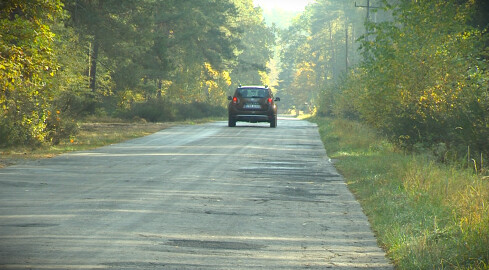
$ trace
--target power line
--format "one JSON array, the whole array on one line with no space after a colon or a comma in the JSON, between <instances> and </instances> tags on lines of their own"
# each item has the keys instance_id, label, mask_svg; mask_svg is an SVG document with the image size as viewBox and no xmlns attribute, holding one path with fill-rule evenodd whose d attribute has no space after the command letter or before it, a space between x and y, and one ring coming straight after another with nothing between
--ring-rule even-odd
<instances>
[{"instance_id":1,"label":"power line","mask_svg":"<svg viewBox=\"0 0 489 270\"><path fill-rule=\"evenodd\" d=\"M382 7L371 6L370 4L370 0L367 0L367 5L357 5L357 2L355 2L355 7L357 7L366 8L367 10L367 22L369 22L370 14L370 9L377 9Z\"/></svg>"},{"instance_id":2,"label":"power line","mask_svg":"<svg viewBox=\"0 0 489 270\"><path fill-rule=\"evenodd\" d=\"M367 0L367 5L357 5L357 2L355 2L355 7L366 8L367 10L367 15L366 20L367 26L370 21L370 9L377 9L382 7L371 6L370 4L370 0ZM368 42L368 25L367 27L367 34L366 38Z\"/></svg>"}]
</instances>

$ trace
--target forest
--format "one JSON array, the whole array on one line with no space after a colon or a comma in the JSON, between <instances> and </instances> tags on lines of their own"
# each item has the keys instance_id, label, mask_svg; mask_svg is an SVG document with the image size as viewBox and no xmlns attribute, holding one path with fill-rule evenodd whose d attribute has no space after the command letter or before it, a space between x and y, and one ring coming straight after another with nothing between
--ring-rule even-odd
<instances>
[{"instance_id":1,"label":"forest","mask_svg":"<svg viewBox=\"0 0 489 270\"><path fill-rule=\"evenodd\" d=\"M76 134L76 122L87 116L139 119L155 122L180 120L195 117L225 116L228 93L240 83L253 84L267 84L267 65L272 56L275 39L274 29L265 25L261 9L254 7L252 0L219 0L197 1L163 0L10 0L0 2L0 145L7 146L23 145L56 144L62 139Z\"/></svg>"},{"instance_id":2,"label":"forest","mask_svg":"<svg viewBox=\"0 0 489 270\"><path fill-rule=\"evenodd\" d=\"M392 0L362 1L319 0L307 6L305 11L279 25L267 23L262 9L254 6L252 0L217 0L195 1L165 0L11 0L0 3L0 146L54 144L76 133L77 122L87 116L108 117L159 122L201 117L226 116L227 97L239 83L269 85L283 100L281 113L295 110L313 114L358 120L371 126L402 148L411 151L431 151L442 161L465 158L482 166L484 157L489 157L489 79L488 2L483 0Z\"/></svg>"},{"instance_id":3,"label":"forest","mask_svg":"<svg viewBox=\"0 0 489 270\"><path fill-rule=\"evenodd\" d=\"M368 217L379 244L398 269L487 269L489 265L489 187L489 0L316 0L299 13L261 10L250 0L0 0L0 155L18 147L23 158L30 149L55 148L82 136L81 127L94 121L120 120L135 130L146 124L165 125L172 121L202 118L220 119L227 116L227 98L238 85L269 85L280 99L279 113L312 115L328 153Z\"/></svg>"}]
</instances>

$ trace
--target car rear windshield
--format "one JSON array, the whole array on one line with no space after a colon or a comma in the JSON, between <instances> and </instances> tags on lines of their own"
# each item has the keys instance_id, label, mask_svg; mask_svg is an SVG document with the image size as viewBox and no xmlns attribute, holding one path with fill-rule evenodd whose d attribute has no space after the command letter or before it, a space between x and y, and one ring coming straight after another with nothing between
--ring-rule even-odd
<instances>
[{"instance_id":1,"label":"car rear windshield","mask_svg":"<svg viewBox=\"0 0 489 270\"><path fill-rule=\"evenodd\" d=\"M246 88L242 88L237 90L237 96L245 98L264 98L268 97L268 91L265 89Z\"/></svg>"}]
</instances>

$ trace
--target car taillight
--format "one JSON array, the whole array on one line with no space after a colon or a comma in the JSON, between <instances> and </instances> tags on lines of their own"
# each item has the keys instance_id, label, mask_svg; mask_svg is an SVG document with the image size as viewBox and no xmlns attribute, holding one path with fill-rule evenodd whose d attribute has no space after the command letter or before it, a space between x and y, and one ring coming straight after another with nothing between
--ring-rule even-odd
<instances>
[{"instance_id":1,"label":"car taillight","mask_svg":"<svg viewBox=\"0 0 489 270\"><path fill-rule=\"evenodd\" d=\"M238 100L237 97L233 97L232 102L234 103L232 104L237 104Z\"/></svg>"},{"instance_id":2,"label":"car taillight","mask_svg":"<svg viewBox=\"0 0 489 270\"><path fill-rule=\"evenodd\" d=\"M272 98L268 98L268 103L271 104L272 104L272 100L273 102Z\"/></svg>"}]
</instances>

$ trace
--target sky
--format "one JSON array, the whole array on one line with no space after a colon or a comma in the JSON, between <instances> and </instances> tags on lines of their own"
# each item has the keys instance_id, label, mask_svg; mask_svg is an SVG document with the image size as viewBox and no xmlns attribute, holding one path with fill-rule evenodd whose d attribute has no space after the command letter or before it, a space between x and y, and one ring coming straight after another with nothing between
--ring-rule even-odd
<instances>
[{"instance_id":1,"label":"sky","mask_svg":"<svg viewBox=\"0 0 489 270\"><path fill-rule=\"evenodd\" d=\"M314 2L314 0L253 0L255 6L259 6L265 9L271 10L272 9L281 9L289 11L299 11L299 12L303 11L306 5L310 3Z\"/></svg>"}]
</instances>

